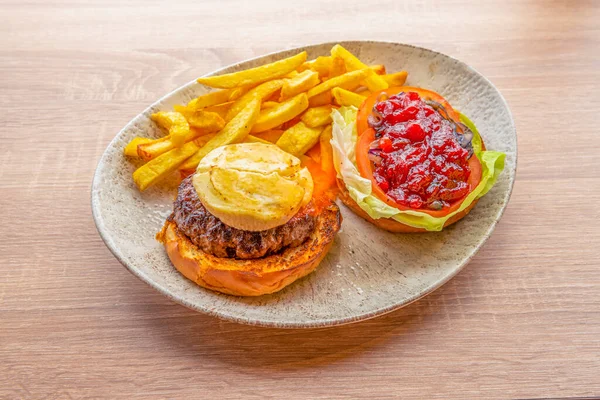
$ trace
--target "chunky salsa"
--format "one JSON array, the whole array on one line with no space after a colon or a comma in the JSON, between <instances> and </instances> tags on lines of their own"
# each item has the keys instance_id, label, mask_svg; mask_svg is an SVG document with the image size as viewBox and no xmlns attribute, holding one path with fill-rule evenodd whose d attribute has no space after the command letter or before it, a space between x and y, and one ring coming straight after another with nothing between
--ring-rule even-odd
<instances>
[{"instance_id":1,"label":"chunky salsa","mask_svg":"<svg viewBox=\"0 0 600 400\"><path fill-rule=\"evenodd\" d=\"M470 135L453 118L454 111L438 102L422 98L417 92L407 91L388 96L383 93L374 104L368 117L368 124L373 130L372 139L367 150L371 166L373 180L386 195L400 205L411 209L442 210L450 208L453 203L465 197L471 190L469 179L472 172L469 161L473 154Z\"/></svg>"}]
</instances>

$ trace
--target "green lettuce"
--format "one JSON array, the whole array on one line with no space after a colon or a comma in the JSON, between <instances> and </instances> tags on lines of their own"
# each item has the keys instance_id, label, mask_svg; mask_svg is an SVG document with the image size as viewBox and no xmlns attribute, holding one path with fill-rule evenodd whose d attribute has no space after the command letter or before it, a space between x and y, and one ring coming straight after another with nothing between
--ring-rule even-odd
<instances>
[{"instance_id":1,"label":"green lettuce","mask_svg":"<svg viewBox=\"0 0 600 400\"><path fill-rule=\"evenodd\" d=\"M461 121L473 131L473 145L474 153L480 161L482 166L482 174L480 183L466 198L457 210L441 218L437 218L422 212L409 210L403 211L390 206L372 194L371 181L361 176L356 166L355 149L357 140L356 123L357 107L350 106L341 108L332 112L333 127L332 141L334 163L338 177L343 180L352 199L373 219L386 218L391 218L404 224L417 228L422 228L429 231L441 231L446 221L464 210L476 200L484 195L493 187L504 167L505 153L493 151L482 151L482 143L481 138L474 124L465 116L460 114Z\"/></svg>"}]
</instances>

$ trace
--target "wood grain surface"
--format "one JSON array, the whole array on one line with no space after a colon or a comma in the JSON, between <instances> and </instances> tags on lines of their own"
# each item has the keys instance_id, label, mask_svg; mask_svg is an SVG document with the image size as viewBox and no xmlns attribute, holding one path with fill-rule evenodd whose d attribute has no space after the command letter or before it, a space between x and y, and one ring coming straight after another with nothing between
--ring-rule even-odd
<instances>
[{"instance_id":1,"label":"wood grain surface","mask_svg":"<svg viewBox=\"0 0 600 400\"><path fill-rule=\"evenodd\" d=\"M198 2L44 1L0 1L0 106L2 111L0 141L0 399L216 398L273 399L367 398L446 399L568 398L600 396L600 185L598 113L600 109L600 2L590 1L367 1L206 1ZM98 236L90 212L90 188L93 172L101 153L120 128L155 99L206 72L246 58L289 47L342 39L367 39L397 41L433 48L469 63L496 84L511 105L519 137L519 169L512 199L492 238L463 272L435 293L399 311L358 324L322 330L280 330L242 326L201 315L174 304L128 273L113 257Z\"/></svg>"}]
</instances>

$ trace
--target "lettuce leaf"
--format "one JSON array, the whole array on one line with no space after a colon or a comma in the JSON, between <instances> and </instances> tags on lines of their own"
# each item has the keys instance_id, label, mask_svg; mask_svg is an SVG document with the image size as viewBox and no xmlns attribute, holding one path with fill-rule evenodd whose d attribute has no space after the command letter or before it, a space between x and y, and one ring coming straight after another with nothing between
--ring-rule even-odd
<instances>
[{"instance_id":1,"label":"lettuce leaf","mask_svg":"<svg viewBox=\"0 0 600 400\"><path fill-rule=\"evenodd\" d=\"M392 218L404 224L417 228L422 228L429 231L441 231L446 221L464 210L476 200L484 195L493 187L504 167L505 153L493 151L482 151L481 138L474 124L465 116L461 114L461 121L474 132L473 142L474 152L482 164L482 175L480 183L467 197L456 211L440 218L433 217L426 213L410 210L403 211L390 206L372 194L371 181L361 176L356 166L355 149L357 140L356 123L357 107L349 106L332 111L333 128L332 141L334 164L339 178L343 180L352 199L373 219L386 218Z\"/></svg>"}]
</instances>

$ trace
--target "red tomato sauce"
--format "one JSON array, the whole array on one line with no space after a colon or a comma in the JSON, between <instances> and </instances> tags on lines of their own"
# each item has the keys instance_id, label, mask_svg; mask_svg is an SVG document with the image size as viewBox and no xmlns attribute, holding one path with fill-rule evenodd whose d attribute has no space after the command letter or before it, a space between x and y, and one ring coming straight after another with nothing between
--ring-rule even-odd
<instances>
[{"instance_id":1,"label":"red tomato sauce","mask_svg":"<svg viewBox=\"0 0 600 400\"><path fill-rule=\"evenodd\" d=\"M468 194L470 189L468 181L471 173L468 160L472 154L470 147L463 148L459 141L460 135L455 124L443 116L435 103L423 101L416 92L402 92L376 103L368 123L375 131L375 141L370 145L369 158L374 162L373 177L380 188L397 203L413 209L442 210L449 207L455 201L461 199Z\"/></svg>"}]
</instances>

